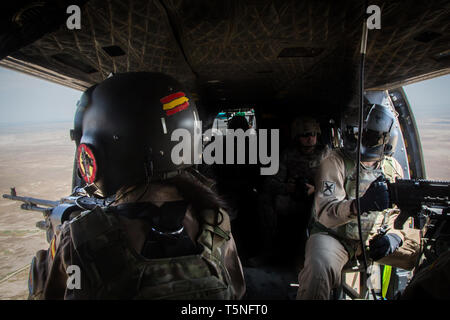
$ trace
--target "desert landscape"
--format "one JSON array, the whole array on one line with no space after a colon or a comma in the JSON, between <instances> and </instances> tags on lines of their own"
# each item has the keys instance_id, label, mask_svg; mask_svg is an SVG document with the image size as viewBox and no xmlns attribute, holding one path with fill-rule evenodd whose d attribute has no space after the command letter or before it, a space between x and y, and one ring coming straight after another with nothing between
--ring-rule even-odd
<instances>
[{"instance_id":1,"label":"desert landscape","mask_svg":"<svg viewBox=\"0 0 450 320\"><path fill-rule=\"evenodd\" d=\"M19 125L6 125L0 127L0 193L9 193L11 187L16 187L17 195L56 200L70 194L73 162L75 147L69 136L69 131L72 127L72 122L56 122L50 123ZM49 248L45 238L45 232L36 228L35 224L42 219L42 214L38 212L21 210L19 202L11 201L1 198L0 203L0 299L26 299L28 295L27 281L30 262L37 250ZM426 118L428 119L416 119L421 137L428 179L450 180L450 119Z\"/></svg>"},{"instance_id":2,"label":"desert landscape","mask_svg":"<svg viewBox=\"0 0 450 320\"><path fill-rule=\"evenodd\" d=\"M420 118L415 120L418 127L423 151L423 155L426 169L426 178L432 180L450 180L450 118Z\"/></svg>"},{"instance_id":3,"label":"desert landscape","mask_svg":"<svg viewBox=\"0 0 450 320\"><path fill-rule=\"evenodd\" d=\"M70 139L69 131L72 126L72 122L63 122L59 123L52 123L6 126L0 127L0 193L10 193L10 187L15 187L18 195L55 200L70 194L71 188L72 170L75 145ZM28 295L28 289L27 284L29 265L36 251L49 248L45 238L45 232L35 227L36 223L44 218L40 212L20 210L20 202L12 201L0 198L0 299L26 299Z\"/></svg>"}]
</instances>

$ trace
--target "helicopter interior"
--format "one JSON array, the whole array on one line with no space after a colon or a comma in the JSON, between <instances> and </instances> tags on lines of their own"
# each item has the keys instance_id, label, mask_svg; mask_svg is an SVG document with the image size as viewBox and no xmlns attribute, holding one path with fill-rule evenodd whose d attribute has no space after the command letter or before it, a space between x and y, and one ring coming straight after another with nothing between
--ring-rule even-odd
<instances>
[{"instance_id":1,"label":"helicopter interior","mask_svg":"<svg viewBox=\"0 0 450 320\"><path fill-rule=\"evenodd\" d=\"M355 0L337 1L232 0L228 1L206 0L61 0L19 0L0 4L0 66L23 72L83 91L114 73L137 71L155 71L167 73L180 81L193 93L205 131L221 121L226 124L233 114L242 112L253 127L280 130L280 151L286 148L291 139L290 124L295 117L313 116L321 123L320 143L333 148L340 146L339 128L343 112L358 110L361 35L363 16L367 14L364 2ZM419 139L412 112L402 88L403 85L450 73L450 2L442 0L432 0L424 2L375 0L369 3L381 9L381 28L368 31L367 49L364 68L365 97L369 103L380 103L387 100L398 113L406 153L399 156L410 178L422 178L425 174ZM258 290L272 293L271 297L291 297L296 291L287 285L282 291L277 291L276 281L288 284L297 280L295 270L284 273L274 269L252 268L246 261L258 253L259 243L251 237L258 208L258 197L265 179L250 166L233 173L219 169L222 174L216 177L218 190L237 211L233 224L237 244L250 282L256 286L257 279L264 279L265 287ZM71 4L80 7L81 28L69 29L67 22L72 14L66 10ZM227 191L235 187L239 178L238 186L247 188L237 198Z\"/></svg>"}]
</instances>

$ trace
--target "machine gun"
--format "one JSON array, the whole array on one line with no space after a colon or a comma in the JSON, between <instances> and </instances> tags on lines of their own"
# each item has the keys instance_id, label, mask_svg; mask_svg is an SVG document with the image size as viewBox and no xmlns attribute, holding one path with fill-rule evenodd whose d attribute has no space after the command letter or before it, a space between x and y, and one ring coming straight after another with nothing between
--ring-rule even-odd
<instances>
[{"instance_id":1,"label":"machine gun","mask_svg":"<svg viewBox=\"0 0 450 320\"><path fill-rule=\"evenodd\" d=\"M400 208L401 212L394 223L394 229L401 229L406 220L410 217L414 218L414 227L417 229L425 229L425 234L421 236L421 251L417 260L413 279L420 274L420 270L426 270L426 267L433 263L443 254L450 251L450 181L407 180L399 179L394 183L388 183L388 188L391 200L391 202L396 204Z\"/></svg>"},{"instance_id":2,"label":"machine gun","mask_svg":"<svg viewBox=\"0 0 450 320\"><path fill-rule=\"evenodd\" d=\"M401 211L394 223L394 229L402 229L403 225L409 217L413 217L414 221L414 227L418 229L422 229L427 218L438 219L449 219L450 215L449 211L450 205L450 181L444 181L418 180L398 179L393 183L387 182L391 204L396 204Z\"/></svg>"},{"instance_id":3,"label":"machine gun","mask_svg":"<svg viewBox=\"0 0 450 320\"><path fill-rule=\"evenodd\" d=\"M87 210L91 210L97 206L106 207L108 203L109 199L100 199L88 196L88 194L84 188L76 187L71 195L63 198L57 201L27 197L17 196L15 188L11 188L10 194L3 194L3 198L11 200L24 202L21 205L21 209L25 210L38 211L43 213L45 221L40 221L35 225L40 229L45 230L47 234L47 241L50 242L54 234L57 234L59 228L64 222L72 219L83 211Z\"/></svg>"}]
</instances>

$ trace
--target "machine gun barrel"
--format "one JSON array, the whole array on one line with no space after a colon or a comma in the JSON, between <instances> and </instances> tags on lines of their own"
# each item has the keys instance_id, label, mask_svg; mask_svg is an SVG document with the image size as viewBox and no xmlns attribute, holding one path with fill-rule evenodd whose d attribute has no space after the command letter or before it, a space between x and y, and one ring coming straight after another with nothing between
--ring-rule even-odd
<instances>
[{"instance_id":1,"label":"machine gun barrel","mask_svg":"<svg viewBox=\"0 0 450 320\"><path fill-rule=\"evenodd\" d=\"M54 201L43 199L29 197L25 197L17 196L13 195L3 194L3 198L9 199L12 200L24 202L25 205L26 203L26 206L21 207L26 210L33 210L32 207L40 206L51 207L56 207L61 202L57 201Z\"/></svg>"},{"instance_id":2,"label":"machine gun barrel","mask_svg":"<svg viewBox=\"0 0 450 320\"><path fill-rule=\"evenodd\" d=\"M393 183L388 183L389 194L391 203L396 205L400 208L401 212L394 224L395 229L401 229L407 218L412 217L417 218L418 213L421 211L422 206L438 207L445 208L450 205L450 181L415 180L405 179L398 179Z\"/></svg>"},{"instance_id":3,"label":"machine gun barrel","mask_svg":"<svg viewBox=\"0 0 450 320\"><path fill-rule=\"evenodd\" d=\"M389 186L391 201L399 206L411 206L420 205L422 203L440 203L444 204L450 200L450 181L415 180L403 179L397 179L395 183L390 183Z\"/></svg>"},{"instance_id":4,"label":"machine gun barrel","mask_svg":"<svg viewBox=\"0 0 450 320\"><path fill-rule=\"evenodd\" d=\"M105 207L110 200L106 199L97 199L92 197L88 197L83 188L76 187L70 196L62 198L58 201L47 200L43 199L28 197L17 196L15 188L11 188L10 194L3 194L3 197L10 200L23 202L20 209L29 210L42 212L45 218L45 221L41 221L36 225L41 229L43 228L47 230L47 241L50 242L50 241L60 225L76 216L84 210L90 210L96 207L96 206Z\"/></svg>"}]
</instances>

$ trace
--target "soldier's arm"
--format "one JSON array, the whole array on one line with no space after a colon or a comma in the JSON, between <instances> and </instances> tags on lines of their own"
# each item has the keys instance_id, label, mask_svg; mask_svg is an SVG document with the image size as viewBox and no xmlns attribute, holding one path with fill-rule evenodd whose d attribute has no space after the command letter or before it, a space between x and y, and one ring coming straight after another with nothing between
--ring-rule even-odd
<instances>
[{"instance_id":1,"label":"soldier's arm","mask_svg":"<svg viewBox=\"0 0 450 320\"><path fill-rule=\"evenodd\" d=\"M49 261L48 250L39 250L33 258L31 264L29 272L28 283L29 296L28 297L29 300L40 300L44 299L44 289L47 278Z\"/></svg>"},{"instance_id":2,"label":"soldier's arm","mask_svg":"<svg viewBox=\"0 0 450 320\"><path fill-rule=\"evenodd\" d=\"M316 178L316 189L314 203L314 207L316 218L320 223L329 228L333 228L344 224L348 222L353 218L355 213L352 205L353 201L347 198L344 184L345 182L345 168L344 161L335 154L332 154L322 161Z\"/></svg>"},{"instance_id":3,"label":"soldier's arm","mask_svg":"<svg viewBox=\"0 0 450 320\"><path fill-rule=\"evenodd\" d=\"M232 285L237 298L238 299L242 299L246 291L246 287L242 265L239 257L234 239L230 232L230 240L226 241L223 248L225 265L229 273L231 280L231 285Z\"/></svg>"},{"instance_id":4,"label":"soldier's arm","mask_svg":"<svg viewBox=\"0 0 450 320\"><path fill-rule=\"evenodd\" d=\"M60 258L58 254L58 249L60 245L61 239L60 235L54 236L47 250L39 250L33 258L31 263L28 282L29 294L28 299L37 300L47 299L47 293L49 288L54 288L53 281L55 276L60 277L59 272L61 264ZM63 294L58 295L54 295L52 299L61 299L65 296Z\"/></svg>"},{"instance_id":5,"label":"soldier's arm","mask_svg":"<svg viewBox=\"0 0 450 320\"><path fill-rule=\"evenodd\" d=\"M69 276L67 272L68 267L75 265L81 267L81 263L75 250L73 244L68 223L67 222L61 227L62 231L57 235L53 239L48 250L42 250L38 252L33 260L30 271L29 282L29 290L30 292L29 299L40 299L53 300L78 298L88 298L88 296L84 296L88 291L88 282L87 275L83 273L81 275L82 290L72 289L68 289L68 282Z\"/></svg>"}]
</instances>

